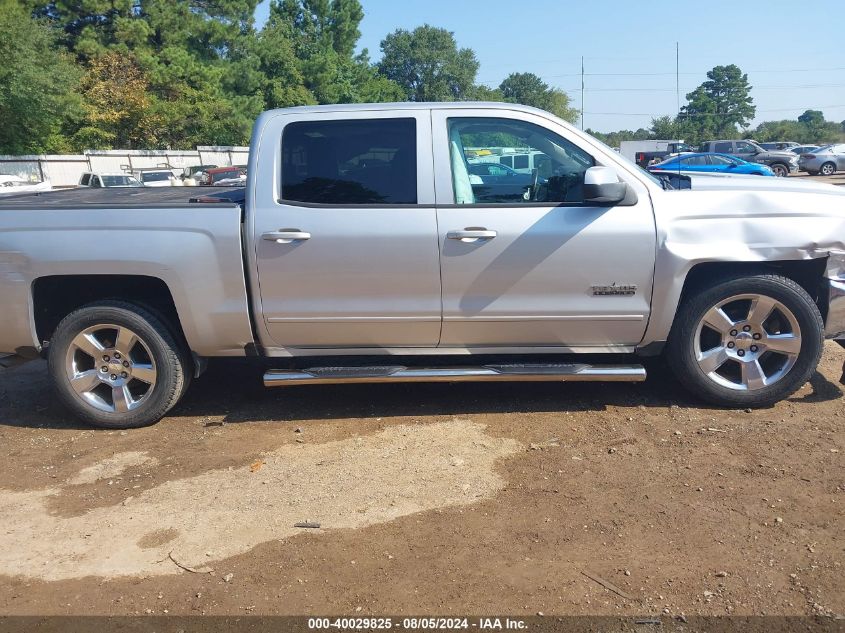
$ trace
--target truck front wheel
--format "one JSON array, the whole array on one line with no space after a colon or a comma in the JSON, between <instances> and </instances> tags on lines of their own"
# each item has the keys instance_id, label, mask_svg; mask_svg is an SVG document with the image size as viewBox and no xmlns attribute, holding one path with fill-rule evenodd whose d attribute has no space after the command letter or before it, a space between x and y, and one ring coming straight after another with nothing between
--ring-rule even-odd
<instances>
[{"instance_id":1,"label":"truck front wheel","mask_svg":"<svg viewBox=\"0 0 845 633\"><path fill-rule=\"evenodd\" d=\"M82 420L94 426L106 428L135 428L155 423L173 407L185 391L190 378L190 355L158 316L143 307L120 301L101 301L84 306L65 317L56 329L49 348L49 370L59 397L63 404Z\"/></svg>"},{"instance_id":2,"label":"truck front wheel","mask_svg":"<svg viewBox=\"0 0 845 633\"><path fill-rule=\"evenodd\" d=\"M780 163L775 163L770 166L776 177L789 177L789 169L787 165Z\"/></svg>"},{"instance_id":3,"label":"truck front wheel","mask_svg":"<svg viewBox=\"0 0 845 633\"><path fill-rule=\"evenodd\" d=\"M732 407L765 407L791 395L807 381L816 369L823 347L823 321L817 306L802 287L790 279L773 275L754 275L724 279L700 290L680 306L669 340L667 360L683 385L691 392L714 404Z\"/></svg>"}]
</instances>

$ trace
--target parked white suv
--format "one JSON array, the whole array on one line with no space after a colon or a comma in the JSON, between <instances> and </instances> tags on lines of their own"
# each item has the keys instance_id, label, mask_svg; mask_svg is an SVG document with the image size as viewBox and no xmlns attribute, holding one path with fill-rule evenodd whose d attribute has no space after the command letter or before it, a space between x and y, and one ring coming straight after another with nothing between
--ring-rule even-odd
<instances>
[{"instance_id":1,"label":"parked white suv","mask_svg":"<svg viewBox=\"0 0 845 633\"><path fill-rule=\"evenodd\" d=\"M140 187L144 185L131 174L121 173L117 172L113 173L104 173L84 172L80 178L79 187L105 188L128 187Z\"/></svg>"}]
</instances>

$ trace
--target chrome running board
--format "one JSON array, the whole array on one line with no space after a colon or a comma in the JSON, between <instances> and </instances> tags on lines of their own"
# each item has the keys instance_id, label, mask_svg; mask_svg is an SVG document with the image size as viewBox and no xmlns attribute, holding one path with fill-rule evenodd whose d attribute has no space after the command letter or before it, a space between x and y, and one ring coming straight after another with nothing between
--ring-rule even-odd
<instances>
[{"instance_id":1,"label":"chrome running board","mask_svg":"<svg viewBox=\"0 0 845 633\"><path fill-rule=\"evenodd\" d=\"M646 370L640 365L602 365L596 366L580 363L562 364L506 364L469 367L415 367L393 366L349 367L321 367L299 370L269 370L264 375L264 386L288 386L314 384L411 382L512 381L619 381L636 382L646 380Z\"/></svg>"}]
</instances>

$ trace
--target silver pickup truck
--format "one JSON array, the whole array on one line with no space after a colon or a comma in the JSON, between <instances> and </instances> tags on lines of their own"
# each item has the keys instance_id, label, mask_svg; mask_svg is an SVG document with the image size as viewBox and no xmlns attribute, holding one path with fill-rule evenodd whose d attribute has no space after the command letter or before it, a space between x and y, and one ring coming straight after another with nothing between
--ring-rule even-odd
<instances>
[{"instance_id":1,"label":"silver pickup truck","mask_svg":"<svg viewBox=\"0 0 845 633\"><path fill-rule=\"evenodd\" d=\"M270 357L265 385L399 381L644 380L642 357L663 354L682 384L703 399L728 407L764 407L791 394L814 373L825 338L845 339L845 189L775 178L651 176L593 138L545 112L517 105L485 103L415 103L291 108L263 113L254 126L247 187L238 191L184 188L64 191L6 198L0 207L0 348L6 363L45 355L60 400L79 417L99 427L134 427L155 422L174 406L211 357Z\"/></svg>"}]
</instances>

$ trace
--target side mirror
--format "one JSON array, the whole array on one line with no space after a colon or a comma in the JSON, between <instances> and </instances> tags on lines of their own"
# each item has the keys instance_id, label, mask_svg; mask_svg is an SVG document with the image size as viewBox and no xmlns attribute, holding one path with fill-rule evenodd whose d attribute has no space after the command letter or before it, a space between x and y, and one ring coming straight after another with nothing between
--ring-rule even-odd
<instances>
[{"instance_id":1,"label":"side mirror","mask_svg":"<svg viewBox=\"0 0 845 633\"><path fill-rule=\"evenodd\" d=\"M603 166L595 166L587 169L584 176L584 198L585 202L612 204L621 202L625 199L628 192L628 187L626 183L620 182L616 173L612 168Z\"/></svg>"}]
</instances>

